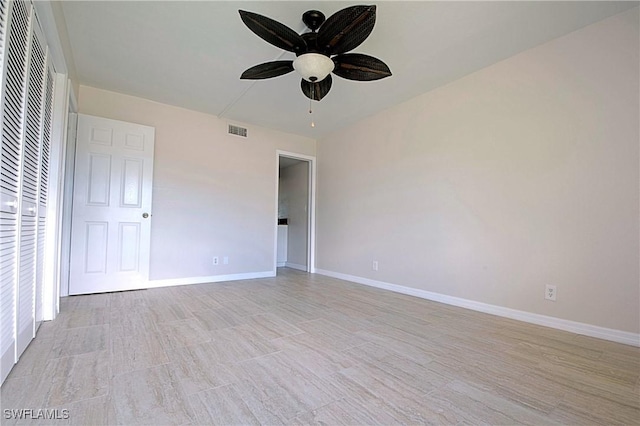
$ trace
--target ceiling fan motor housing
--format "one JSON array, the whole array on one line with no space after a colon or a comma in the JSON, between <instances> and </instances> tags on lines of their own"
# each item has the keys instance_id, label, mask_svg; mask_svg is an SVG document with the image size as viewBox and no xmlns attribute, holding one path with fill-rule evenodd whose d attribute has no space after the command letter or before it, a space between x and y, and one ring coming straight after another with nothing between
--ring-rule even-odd
<instances>
[{"instance_id":1,"label":"ceiling fan motor housing","mask_svg":"<svg viewBox=\"0 0 640 426\"><path fill-rule=\"evenodd\" d=\"M325 16L322 12L315 10L309 10L303 14L302 19L306 26L314 32L320 27L325 20Z\"/></svg>"}]
</instances>

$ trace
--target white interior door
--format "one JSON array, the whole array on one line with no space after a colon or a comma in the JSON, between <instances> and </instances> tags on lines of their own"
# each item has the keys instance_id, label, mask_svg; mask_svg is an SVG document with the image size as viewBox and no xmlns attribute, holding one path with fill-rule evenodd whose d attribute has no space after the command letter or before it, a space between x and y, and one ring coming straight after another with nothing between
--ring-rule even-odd
<instances>
[{"instance_id":1,"label":"white interior door","mask_svg":"<svg viewBox=\"0 0 640 426\"><path fill-rule=\"evenodd\" d=\"M149 263L154 139L155 129L147 126L79 114L78 123L73 200L69 294L83 294L136 289L147 287Z\"/></svg>"}]
</instances>

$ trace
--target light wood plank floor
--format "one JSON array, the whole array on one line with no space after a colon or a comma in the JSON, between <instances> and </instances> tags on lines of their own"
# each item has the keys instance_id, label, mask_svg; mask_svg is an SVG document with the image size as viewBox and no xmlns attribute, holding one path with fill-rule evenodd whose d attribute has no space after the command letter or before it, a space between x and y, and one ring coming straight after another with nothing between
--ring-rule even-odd
<instances>
[{"instance_id":1,"label":"light wood plank floor","mask_svg":"<svg viewBox=\"0 0 640 426\"><path fill-rule=\"evenodd\" d=\"M4 418L4 409L68 409L69 418L56 423L87 424L451 424L640 424L640 353L637 348L522 323L324 277L283 269L276 278L63 298L60 316L43 326L1 389L3 425L16 423ZM31 421L41 425L52 421Z\"/></svg>"}]
</instances>

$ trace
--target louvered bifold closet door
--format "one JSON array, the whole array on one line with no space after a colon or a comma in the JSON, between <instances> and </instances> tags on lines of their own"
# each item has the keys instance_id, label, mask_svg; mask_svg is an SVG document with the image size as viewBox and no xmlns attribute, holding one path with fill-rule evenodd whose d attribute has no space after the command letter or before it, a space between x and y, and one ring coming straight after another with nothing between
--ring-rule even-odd
<instances>
[{"instance_id":1,"label":"louvered bifold closet door","mask_svg":"<svg viewBox=\"0 0 640 426\"><path fill-rule=\"evenodd\" d=\"M18 294L18 304L17 351L19 356L35 335L35 308L37 249L37 237L39 201L39 188L41 140L46 62L46 44L38 25L31 24L32 32L29 60L23 151L21 213L19 243Z\"/></svg>"},{"instance_id":2,"label":"louvered bifold closet door","mask_svg":"<svg viewBox=\"0 0 640 426\"><path fill-rule=\"evenodd\" d=\"M0 330L1 370L1 378L4 379L17 359L16 347L17 339L16 333L17 317L17 271L19 248L20 196L23 147L23 131L28 59L30 12L30 4L20 0L15 0L3 5L7 11L4 60L2 80L2 106L0 192L1 196L0 211L0 296L1 326Z\"/></svg>"},{"instance_id":3,"label":"louvered bifold closet door","mask_svg":"<svg viewBox=\"0 0 640 426\"><path fill-rule=\"evenodd\" d=\"M17 232L15 226L15 212L8 212L9 206L5 204L11 202L11 198L17 203L16 197L10 197L10 192L5 193L5 178L4 174L5 164L4 156L5 152L4 136L1 137L0 147L2 158L2 165L0 185L0 379L4 380L10 369L15 357L15 337L13 333L15 322L15 308L12 301L14 295L11 287L15 271L15 267L16 249ZM0 0L0 90L4 81L6 43L9 0ZM4 96L0 96L0 113L3 109ZM0 135L4 135L4 132L0 131Z\"/></svg>"},{"instance_id":4,"label":"louvered bifold closet door","mask_svg":"<svg viewBox=\"0 0 640 426\"><path fill-rule=\"evenodd\" d=\"M0 0L0 69L3 69L4 61L5 44L6 36L7 13L8 9L8 0Z\"/></svg>"},{"instance_id":5,"label":"louvered bifold closet door","mask_svg":"<svg viewBox=\"0 0 640 426\"><path fill-rule=\"evenodd\" d=\"M48 66L46 76L44 90L44 101L42 115L42 125L40 151L40 158L38 208L37 245L36 281L35 294L35 315L36 327L42 320L42 309L44 278L44 260L45 246L47 205L49 185L49 178L50 156L53 110L53 101L55 74L51 63L47 61Z\"/></svg>"}]
</instances>

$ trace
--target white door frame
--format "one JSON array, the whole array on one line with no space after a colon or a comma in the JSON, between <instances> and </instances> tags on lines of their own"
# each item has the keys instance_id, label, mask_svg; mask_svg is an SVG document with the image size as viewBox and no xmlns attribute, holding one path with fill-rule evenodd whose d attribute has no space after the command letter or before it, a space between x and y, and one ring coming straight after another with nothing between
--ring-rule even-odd
<instances>
[{"instance_id":1,"label":"white door frame","mask_svg":"<svg viewBox=\"0 0 640 426\"><path fill-rule=\"evenodd\" d=\"M279 161L280 157L285 157L308 162L309 166L308 171L309 182L308 187L308 221L307 244L307 272L311 273L315 273L315 241L316 219L315 211L316 205L316 157L282 150L276 150L275 196L275 212L273 220L274 228L274 245L273 272L276 276L277 268L277 237L278 227L277 223L278 215L279 174Z\"/></svg>"},{"instance_id":2,"label":"white door frame","mask_svg":"<svg viewBox=\"0 0 640 426\"><path fill-rule=\"evenodd\" d=\"M45 238L45 278L43 292L43 320L54 320L59 312L59 300L64 284L61 280L61 271L64 267L65 253L63 226L65 218L63 207L67 196L64 190L64 183L65 177L68 172L65 168L67 157L69 153L67 146L67 128L69 117L69 111L77 111L77 104L71 83L66 74L57 74L54 99L54 122L52 126L52 132L50 182L50 192L46 228L48 234Z\"/></svg>"},{"instance_id":3,"label":"white door frame","mask_svg":"<svg viewBox=\"0 0 640 426\"><path fill-rule=\"evenodd\" d=\"M66 138L67 116L69 108L77 111L77 98L70 77L70 72L59 35L52 2L34 1L33 5L39 22L46 38L50 56L56 73L51 142L49 202L47 208L47 222L46 226L43 295L43 320L54 320L59 310L60 293L65 284L60 282L61 255L65 251L61 243L62 237L61 223L64 217L62 209L65 194L60 181L67 172L64 167L65 157L69 155L66 149Z\"/></svg>"},{"instance_id":4,"label":"white door frame","mask_svg":"<svg viewBox=\"0 0 640 426\"><path fill-rule=\"evenodd\" d=\"M64 174L62 184L63 202L61 207L62 211L60 247L59 292L59 297L65 297L69 295L69 275L71 244L71 231L74 182L77 118L77 101L71 92L69 98L68 118L65 135L65 144L66 154L64 162Z\"/></svg>"}]
</instances>

